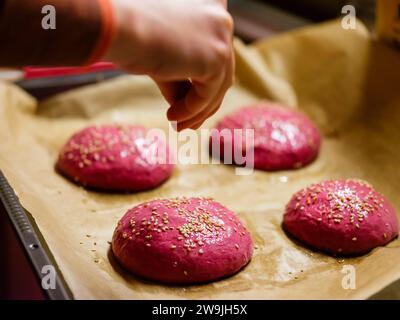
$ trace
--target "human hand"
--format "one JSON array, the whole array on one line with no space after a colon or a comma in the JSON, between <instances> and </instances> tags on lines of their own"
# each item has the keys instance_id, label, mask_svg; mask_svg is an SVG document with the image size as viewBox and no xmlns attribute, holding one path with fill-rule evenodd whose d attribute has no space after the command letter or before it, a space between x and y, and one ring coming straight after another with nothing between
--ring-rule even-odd
<instances>
[{"instance_id":1,"label":"human hand","mask_svg":"<svg viewBox=\"0 0 400 320\"><path fill-rule=\"evenodd\" d=\"M187 128L197 129L209 117L217 111L227 90L232 85L234 74L234 58L232 46L233 21L226 9L226 0L112 0L116 17L116 33L111 45L104 58L113 62L126 71L136 74L144 74L150 76L157 84L163 95L170 105L167 116L170 121L177 121L177 131Z\"/></svg>"}]
</instances>

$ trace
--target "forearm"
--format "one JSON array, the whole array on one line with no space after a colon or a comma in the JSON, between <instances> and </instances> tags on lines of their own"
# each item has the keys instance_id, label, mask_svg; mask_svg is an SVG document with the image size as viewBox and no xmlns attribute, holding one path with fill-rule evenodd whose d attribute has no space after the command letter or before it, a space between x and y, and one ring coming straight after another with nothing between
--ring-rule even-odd
<instances>
[{"instance_id":1,"label":"forearm","mask_svg":"<svg viewBox=\"0 0 400 320\"><path fill-rule=\"evenodd\" d=\"M104 21L107 17L104 10L110 10L107 6L108 1L101 0L0 0L0 66L7 66L14 67L26 65L54 65L79 65L87 63L91 59L99 57L110 39L110 21ZM44 15L41 11L44 5L53 5L56 10L56 29L42 29L42 21ZM109 30L104 30L105 26Z\"/></svg>"}]
</instances>

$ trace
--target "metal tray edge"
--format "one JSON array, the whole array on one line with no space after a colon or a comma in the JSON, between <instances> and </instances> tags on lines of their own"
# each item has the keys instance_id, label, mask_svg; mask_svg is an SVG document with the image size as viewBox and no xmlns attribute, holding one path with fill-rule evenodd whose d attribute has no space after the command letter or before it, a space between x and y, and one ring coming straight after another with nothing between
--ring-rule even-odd
<instances>
[{"instance_id":1,"label":"metal tray edge","mask_svg":"<svg viewBox=\"0 0 400 320\"><path fill-rule=\"evenodd\" d=\"M38 234L38 228L34 226L34 219L29 217L29 213L25 211L20 202L18 197L4 175L0 169L0 198L16 232L34 268L39 279L44 266L52 266L56 269L55 285L55 289L43 289L46 296L51 300L70 300L74 298L64 279L53 257L46 252L50 251L45 243L43 237Z\"/></svg>"}]
</instances>

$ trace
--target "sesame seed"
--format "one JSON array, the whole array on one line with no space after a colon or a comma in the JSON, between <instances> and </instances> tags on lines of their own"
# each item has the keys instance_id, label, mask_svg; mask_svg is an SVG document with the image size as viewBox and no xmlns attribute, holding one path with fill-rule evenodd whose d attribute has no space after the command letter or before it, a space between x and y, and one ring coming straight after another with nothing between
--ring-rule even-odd
<instances>
[{"instance_id":1,"label":"sesame seed","mask_svg":"<svg viewBox=\"0 0 400 320\"><path fill-rule=\"evenodd\" d=\"M352 241L357 241L357 239L358 238L354 237L353 236Z\"/></svg>"},{"instance_id":2,"label":"sesame seed","mask_svg":"<svg viewBox=\"0 0 400 320\"><path fill-rule=\"evenodd\" d=\"M171 249L174 250L176 249L176 245L171 245Z\"/></svg>"},{"instance_id":3,"label":"sesame seed","mask_svg":"<svg viewBox=\"0 0 400 320\"><path fill-rule=\"evenodd\" d=\"M239 249L239 245L237 244L235 244L235 248L238 249Z\"/></svg>"},{"instance_id":4,"label":"sesame seed","mask_svg":"<svg viewBox=\"0 0 400 320\"><path fill-rule=\"evenodd\" d=\"M205 253L204 252L203 249L199 249L198 253L201 254Z\"/></svg>"}]
</instances>

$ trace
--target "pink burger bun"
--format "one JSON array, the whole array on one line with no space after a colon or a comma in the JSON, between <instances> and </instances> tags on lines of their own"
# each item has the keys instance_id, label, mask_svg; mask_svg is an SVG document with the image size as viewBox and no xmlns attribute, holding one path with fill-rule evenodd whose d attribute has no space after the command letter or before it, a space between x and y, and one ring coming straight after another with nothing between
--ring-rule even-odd
<instances>
[{"instance_id":1,"label":"pink burger bun","mask_svg":"<svg viewBox=\"0 0 400 320\"><path fill-rule=\"evenodd\" d=\"M398 235L399 226L395 209L383 196L373 189L371 185L361 180L337 180L335 181L324 181L301 190L295 194L287 205L283 220L284 229L295 238L315 249L335 255L360 255L368 252L376 247L386 245Z\"/></svg>"},{"instance_id":2,"label":"pink burger bun","mask_svg":"<svg viewBox=\"0 0 400 320\"><path fill-rule=\"evenodd\" d=\"M90 126L73 135L67 142L60 152L56 167L59 172L80 185L90 188L111 191L138 191L150 189L158 186L171 176L174 166L168 160L168 146L163 139L149 139L146 135L147 130L143 127L139 126L112 124L113 125Z\"/></svg>"},{"instance_id":3,"label":"pink burger bun","mask_svg":"<svg viewBox=\"0 0 400 320\"><path fill-rule=\"evenodd\" d=\"M118 223L113 236L112 245L112 250L116 258L123 267L133 274L146 278L164 283L187 284L206 282L222 278L234 274L247 264L252 257L253 247L251 236L235 214L217 202L207 198L177 198L156 200L141 204L129 210Z\"/></svg>"},{"instance_id":4,"label":"pink burger bun","mask_svg":"<svg viewBox=\"0 0 400 320\"><path fill-rule=\"evenodd\" d=\"M210 150L220 158L224 160L224 143L226 148L232 148L232 155L233 163L235 163L234 150L238 148L238 152L243 150L242 154L245 155L245 148L246 142L243 135L233 135L234 129L254 129L254 168L269 171L290 169L302 167L313 161L317 156L319 151L321 139L319 131L313 123L303 114L288 107L273 103L261 102L240 109L222 119L213 131L210 138L211 145ZM224 135L228 132L232 133L228 136Z\"/></svg>"}]
</instances>

